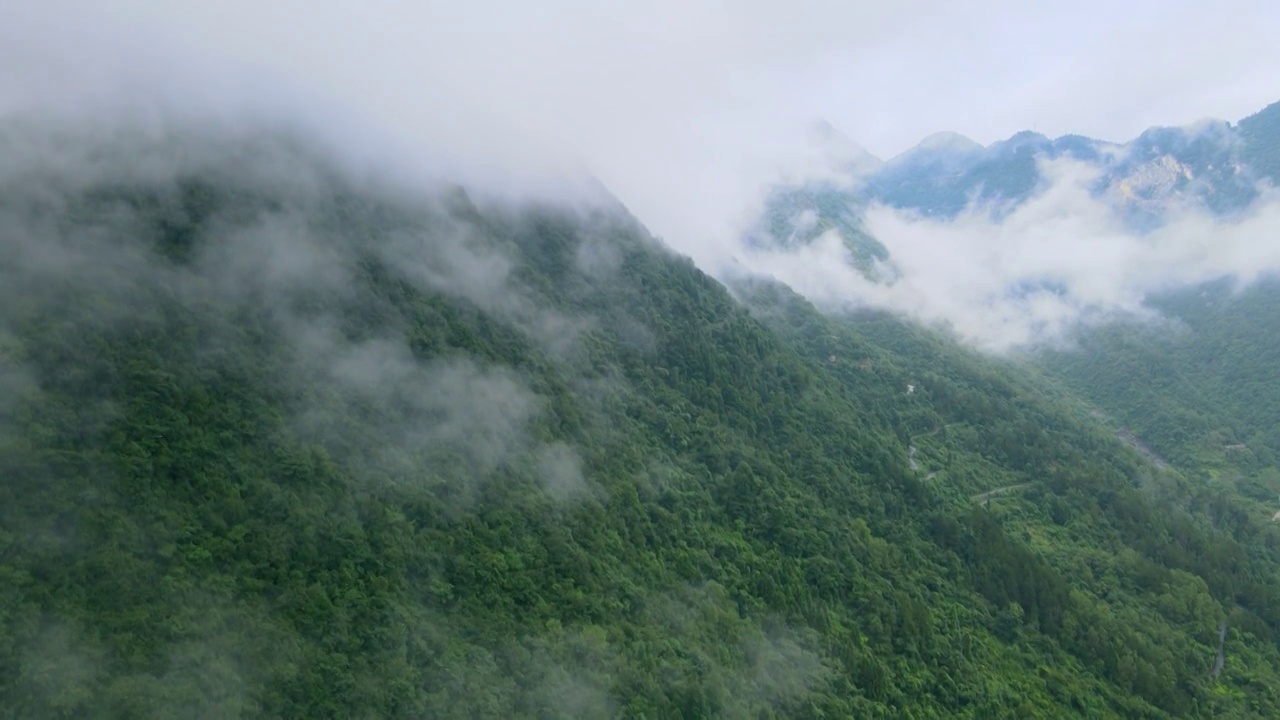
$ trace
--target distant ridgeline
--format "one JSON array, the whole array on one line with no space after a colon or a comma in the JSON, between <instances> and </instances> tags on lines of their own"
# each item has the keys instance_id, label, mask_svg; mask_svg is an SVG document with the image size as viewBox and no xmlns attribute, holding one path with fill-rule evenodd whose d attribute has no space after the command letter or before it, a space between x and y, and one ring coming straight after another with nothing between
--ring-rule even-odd
<instances>
[{"instance_id":1,"label":"distant ridgeline","mask_svg":"<svg viewBox=\"0 0 1280 720\"><path fill-rule=\"evenodd\" d=\"M986 147L955 133L938 133L885 163L870 155L829 125L820 123L811 137L835 171L836 179L776 188L767 201L760 222L749 236L752 246L791 249L798 243L812 242L829 230L837 233L849 250L852 264L875 281L886 279L884 267L871 262L888 258L882 246L860 228L858 217L869 204L878 203L931 218L951 219L972 205L1000 217L1045 188L1037 161L1065 158L1085 163L1098 173L1091 192L1112 204L1139 230L1157 225L1165 211L1178 202L1227 216L1244 208L1257 197L1259 183L1280 184L1280 102L1234 124L1222 121L1203 121L1183 128L1152 128L1123 145L1070 134L1054 139L1027 130Z\"/></svg>"}]
</instances>

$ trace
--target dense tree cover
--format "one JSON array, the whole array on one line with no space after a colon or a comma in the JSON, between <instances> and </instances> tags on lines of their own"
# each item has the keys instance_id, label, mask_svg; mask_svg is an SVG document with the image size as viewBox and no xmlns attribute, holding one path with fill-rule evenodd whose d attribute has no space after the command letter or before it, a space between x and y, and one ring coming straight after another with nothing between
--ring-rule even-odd
<instances>
[{"instance_id":1,"label":"dense tree cover","mask_svg":"<svg viewBox=\"0 0 1280 720\"><path fill-rule=\"evenodd\" d=\"M1023 616L1034 613L1040 628L1082 661L1091 658L1107 677L1125 676L1133 693L1169 698L1180 709L1191 703L1174 688L1152 684L1158 675L1196 677L1202 662L1187 645L1171 656L1150 642L1189 617L1188 608L1227 614L1231 626L1253 634L1256 648L1273 657L1280 585L1273 569L1280 556L1280 532L1241 497L1196 481L1206 467L1196 462L1161 469L1117 453L1112 424L1098 422L1097 411L1022 364L1004 364L972 354L886 316L866 315L846 321L862 335L863 343L852 343L833 322L816 316L810 321L789 312L769 324L810 350L813 357L846 377L846 387L856 387L889 362L899 374L887 383L914 389L915 413L900 404L885 419L919 447L920 470L931 476L930 489L954 501L976 500L1001 519L1006 534L1029 544L1007 546L998 553L1016 571L1000 574L1002 585L985 578L976 539L958 536L953 518L933 521L932 538L968 558L977 586L995 604L1016 598ZM1121 382L1094 387L1092 392L1141 416L1148 397L1126 397ZM1237 657L1236 676L1264 688L1270 683ZM1071 352L1055 358L1061 368L1093 367ZM1037 550L1050 573L1037 580L1039 570L1023 553ZM1124 669L1121 659L1129 655L1142 670ZM1194 592L1199 599L1171 600L1181 592ZM1210 693L1217 698L1230 694L1220 685ZM1108 648L1098 643L1103 636L1116 645ZM983 526L975 519L967 532ZM896 355L876 357L888 348ZM1197 643L1208 638L1198 629ZM1229 712L1248 713L1243 706Z\"/></svg>"},{"instance_id":2,"label":"dense tree cover","mask_svg":"<svg viewBox=\"0 0 1280 720\"><path fill-rule=\"evenodd\" d=\"M1280 102L1275 102L1258 112L1241 120L1238 127L1239 133L1245 144L1245 154L1259 179L1269 179L1273 185L1280 184Z\"/></svg>"},{"instance_id":3,"label":"dense tree cover","mask_svg":"<svg viewBox=\"0 0 1280 720\"><path fill-rule=\"evenodd\" d=\"M1276 299L1280 294L1280 281L1265 276L1247 287L1226 279L1153 298L1151 304L1169 320L1159 324L1133 322L1109 326L1080 336L1077 349L1046 354L1044 366L1076 386L1081 394L1131 428L1157 452L1185 468L1199 468L1208 476L1227 469L1258 470L1274 465L1280 446L1280 388L1275 381L1273 369L1280 360L1280 341L1271 330L1280 319Z\"/></svg>"},{"instance_id":4,"label":"dense tree cover","mask_svg":"<svg viewBox=\"0 0 1280 720\"><path fill-rule=\"evenodd\" d=\"M11 717L1204 717L1280 715L1276 538L1237 496L1223 492L1186 507L1191 479L1151 467L1071 394L1022 367L990 360L885 315L827 318L782 287L755 281L728 290L661 246L619 208L569 209L472 199L458 190L413 194L357 180L296 143L188 131L65 148L58 162L27 159L0 175L4 289L0 291L0 704ZM1224 673L1209 679L1222 619L1230 623Z\"/></svg>"},{"instance_id":5,"label":"dense tree cover","mask_svg":"<svg viewBox=\"0 0 1280 720\"><path fill-rule=\"evenodd\" d=\"M1280 445L1280 389L1272 371L1280 357L1280 341L1271 330L1278 319L1276 301L1280 286L1274 278L1263 278L1247 286L1224 280L1154 298L1152 304L1172 320L1165 325L1124 324L1085 334L1073 350L1049 354L1041 359L1044 369L1084 396L1127 437L1169 460L1180 472L1177 486L1164 489L1166 499L1189 513L1183 524L1197 523L1234 540L1238 548L1223 556L1213 552L1199 558L1168 548L1166 556L1203 576L1215 593L1270 622L1280 604L1268 588L1275 572L1264 566L1247 571L1243 577L1232 577L1214 568L1245 567L1251 562L1269 563L1280 548L1280 531L1274 517L1280 506L1280 472L1276 461Z\"/></svg>"}]
</instances>

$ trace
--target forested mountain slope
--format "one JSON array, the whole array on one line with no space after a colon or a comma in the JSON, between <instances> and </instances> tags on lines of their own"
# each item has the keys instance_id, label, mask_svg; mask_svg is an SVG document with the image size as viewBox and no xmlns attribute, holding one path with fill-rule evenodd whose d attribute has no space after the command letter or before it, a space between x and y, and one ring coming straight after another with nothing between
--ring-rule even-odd
<instances>
[{"instance_id":1,"label":"forested mountain slope","mask_svg":"<svg viewBox=\"0 0 1280 720\"><path fill-rule=\"evenodd\" d=\"M1150 305L1164 314L1165 323L1120 323L1079 334L1075 348L1045 355L1046 367L1068 380L1084 397L1131 426L1159 452L1185 466L1274 465L1280 448L1280 386L1274 372L1280 360L1280 340L1274 331L1280 324L1280 279L1267 277L1246 286L1229 278L1152 297Z\"/></svg>"},{"instance_id":2,"label":"forested mountain slope","mask_svg":"<svg viewBox=\"0 0 1280 720\"><path fill-rule=\"evenodd\" d=\"M164 125L103 130L11 123L0 130L0 544L0 708L10 717L1274 717L1279 713L1280 539L1268 524L1245 536L1180 503L1184 477L1152 468L1065 391L885 315L827 318L782 286L746 280L730 291L660 245L618 206L553 206L484 199L457 188L411 189L365 179L291 133ZM1228 621L1225 670L1211 679L1221 621Z\"/></svg>"},{"instance_id":3,"label":"forested mountain slope","mask_svg":"<svg viewBox=\"0 0 1280 720\"><path fill-rule=\"evenodd\" d=\"M1092 403L1098 412L1187 474L1186 503L1202 511L1252 549L1266 544L1273 534L1280 503L1280 389L1274 374L1280 359L1280 339L1275 335L1280 305L1280 284L1275 277L1265 277L1246 286L1229 279L1163 294L1150 302L1170 320L1164 323L1119 323L1080 334L1072 348L1039 355L1040 366Z\"/></svg>"},{"instance_id":4,"label":"forested mountain slope","mask_svg":"<svg viewBox=\"0 0 1280 720\"><path fill-rule=\"evenodd\" d=\"M841 318L801 318L792 313L769 312L769 324L853 384L880 364L861 342L894 351L890 361L911 383L918 404L897 405L892 423L917 446L916 459L932 490L958 505L962 499L978 503L1001 522L1005 532L1039 551L1071 589L1072 602L1081 602L1084 592L1097 592L1112 609L1092 620L1100 626L1120 607L1147 607L1106 632L1110 637L1155 638L1164 634L1143 625L1170 610L1171 597L1138 599L1158 586L1177 595L1176 586L1205 588L1230 615L1227 626L1256 633L1266 654L1274 653L1274 627L1280 609L1273 591L1279 536L1269 510L1261 513L1254 499L1277 487L1275 466L1267 452L1225 451L1234 466L1252 471L1229 474L1251 492L1237 492L1235 483L1204 483L1207 465L1200 461L1146 464L1119 470L1128 482L1097 463L1114 456L1116 436L1133 443L1118 421L1099 413L1097 407L1127 408L1131 416L1146 416L1148 397L1130 397L1117 388L1131 377L1104 386L1093 376L1071 390L1058 385L1059 374L1081 362L1076 352L999 362L972 353L886 315L870 314ZM1146 589L1131 600L1119 601L1115 584ZM1140 644L1130 646L1135 657L1150 661L1160 651ZM1274 681L1255 674L1249 682L1255 689L1274 688ZM1252 704L1214 712L1245 715L1261 706ZM1212 692L1218 699L1239 693L1219 683ZM1106 367L1111 357L1095 355L1096 367ZM846 362L850 349L857 362Z\"/></svg>"}]
</instances>

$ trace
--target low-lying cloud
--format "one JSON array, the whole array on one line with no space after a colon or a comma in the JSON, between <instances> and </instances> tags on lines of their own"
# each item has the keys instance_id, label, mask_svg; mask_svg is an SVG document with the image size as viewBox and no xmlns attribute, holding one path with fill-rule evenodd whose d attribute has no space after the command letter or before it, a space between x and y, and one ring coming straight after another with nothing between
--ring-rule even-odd
<instances>
[{"instance_id":1,"label":"low-lying cloud","mask_svg":"<svg viewBox=\"0 0 1280 720\"><path fill-rule=\"evenodd\" d=\"M987 142L1033 127L1050 134L1077 132L1112 138L1130 137L1152 122L1181 123L1206 115L1238 118L1268 103L1280 54L1264 29L1276 11L1249 0L1202 8L1086 2L1036 4L989 0L962 7L936 0L891 3L662 1L603 6L571 0L534 4L502 1L409 3L380 0L362 5L234 0L207 5L150 0L52 0L17 8L0 28L0 113L33 108L99 116L104 108L131 107L138 119L177 109L196 117L237 117L247 112L306 119L352 155L378 154L399 171L563 197L584 191L582 175L595 175L663 239L715 274L733 249L735 234L779 170L803 177L825 169L802 135L805 125L824 117L885 158L938 129L955 130Z\"/></svg>"},{"instance_id":2,"label":"low-lying cloud","mask_svg":"<svg viewBox=\"0 0 1280 720\"><path fill-rule=\"evenodd\" d=\"M832 232L797 253L757 252L740 256L746 268L778 278L823 307L838 309L870 307L888 309L928 323L946 325L962 338L988 350L1003 351L1060 340L1078 325L1126 316L1154 317L1144 301L1152 293L1230 276L1246 284L1263 274L1280 270L1280 197L1269 189L1243 216L1226 221L1190 207L1173 208L1167 222L1151 232L1137 232L1126 223L1121 209L1091 192L1097 171L1071 160L1042 161L1043 191L997 219L988 207L972 206L953 221L936 220L882 206L871 207L865 215L865 228L889 249L890 260L900 277L893 283L873 283L847 263L843 241Z\"/></svg>"},{"instance_id":3,"label":"low-lying cloud","mask_svg":"<svg viewBox=\"0 0 1280 720\"><path fill-rule=\"evenodd\" d=\"M491 190L562 199L600 198L599 179L664 240L718 277L741 255L738 236L773 182L830 176L830 155L816 149L802 129L821 116L888 156L940 126L989 141L1026 127L1124 138L1154 120L1177 123L1208 114L1236 117L1265 105L1279 55L1251 12L1133 10L1108 4L1030 9L1006 0L959 9L935 0L876 6L809 0L796 7L771 3L661 2L601 10L568 0L535 7L500 2L412 5L378 1L357 11L334 3L224 3L207 7L143 0L61 1L23 8L0 29L0 116L118 118L147 127L170 115L235 124L248 116L305 124L354 163L376 159L377 173L475 183ZM1140 311L1142 295L1164 283L1274 266L1265 244L1249 240L1268 228L1274 214L1270 203L1231 226L1187 214L1151 236L1134 236L1084 190L1078 168L1055 169L1050 189L997 225L979 210L946 225L873 208L866 224L890 249L904 278L889 288L866 283L831 260L839 246L820 243L795 256L746 260L828 304L871 304L954 325L958 333L988 347L1007 348L1057 336L1080 317ZM488 295L509 270L489 256L455 257L456 289L488 310L507 313L540 338L572 337L589 327L555 312L533 312L519 294ZM1132 35L1145 43L1102 41Z\"/></svg>"},{"instance_id":4,"label":"low-lying cloud","mask_svg":"<svg viewBox=\"0 0 1280 720\"><path fill-rule=\"evenodd\" d=\"M412 311L379 294L375 286L420 298L449 297L451 307L468 306L555 360L573 356L580 331L596 323L588 313L564 313L517 280L513 241L470 215L457 216L445 199L421 187L363 183L330 161L323 149L248 121L230 126L163 116L152 127L120 126L116 133L67 118L42 128L23 121L0 121L0 145L21 149L0 159L0 275L0 359L11 358L0 370L0 440L8 418L49 372L20 357L24 348L5 331L29 340L34 328L59 327L59 338L113 337L116 332L179 332L192 343L181 361L204 372L235 372L252 358L254 376L276 392L290 416L285 425L306 442L322 444L364 480L374 475L438 491L465 502L500 473L523 474L556 502L582 498L591 488L576 448L540 429L551 410L524 373L498 363L448 354L448 347L415 353L411 346ZM57 382L114 372L91 356L75 361L88 366ZM604 252L583 266L605 278L617 268ZM526 220L519 210L503 205L492 210L518 228ZM85 395L109 397L110 381L86 381ZM365 275L371 262L393 277L380 286ZM428 322L421 332L437 333L440 327ZM85 404L81 412L107 417ZM72 357L74 346L56 351Z\"/></svg>"}]
</instances>

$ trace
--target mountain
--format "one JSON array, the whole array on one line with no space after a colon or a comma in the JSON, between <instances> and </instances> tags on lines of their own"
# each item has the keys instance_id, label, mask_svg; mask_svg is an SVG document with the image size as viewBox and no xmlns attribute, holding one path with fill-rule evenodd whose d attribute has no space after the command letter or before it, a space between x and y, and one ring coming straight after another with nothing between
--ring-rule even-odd
<instances>
[{"instance_id":1,"label":"mountain","mask_svg":"<svg viewBox=\"0 0 1280 720\"><path fill-rule=\"evenodd\" d=\"M873 201L926 214L952 218L972 202L998 205L1019 204L1034 194L1043 182L1036 160L1072 159L1090 166L1099 174L1093 189L1119 206L1155 218L1176 202L1199 204L1223 214L1244 207L1256 197L1255 185L1262 181L1275 182L1277 175L1264 163L1255 167L1253 159L1260 156L1264 132L1255 131L1254 139L1239 126L1210 119L1184 127L1152 128L1128 143L1117 145L1070 134L1054 140L1039 134L1025 131L984 148L961 137L939 133L886 164L885 169L870 179L861 202Z\"/></svg>"},{"instance_id":2,"label":"mountain","mask_svg":"<svg viewBox=\"0 0 1280 720\"><path fill-rule=\"evenodd\" d=\"M1233 536L1244 555L1215 559L1223 568L1237 563L1246 555L1276 561L1280 547L1280 454L1280 386L1271 370L1280 359L1280 337L1276 333L1280 286L1274 269L1259 257L1258 263L1224 270L1207 282L1164 282L1141 298L1144 312L1077 324L1064 344L1026 349L1013 364L1082 404L1077 407L1154 465L1165 481L1143 486L1143 492L1192 524ZM984 149L951 134L933 138L895 159L840 198L830 194L817 209L833 208L844 223L833 229L859 242L879 244L860 221L863 209L875 202L936 219L938 229L967 208L976 207L989 216L988 232L998 234L1009 211L1039 193L1047 184L1036 161L1069 157L1095 172L1091 192L1128 220L1133 238L1162 226L1189 204L1217 218L1219 226L1195 225L1196 234L1241 232L1241 217L1266 215L1259 200L1280 178L1275 149L1280 146L1280 102L1237 124L1208 120L1179 128L1153 128L1125 145L1109 145L1075 135L1054 140L1024 132ZM1259 617L1280 617L1280 608L1235 585L1220 586L1232 603L1258 609ZM1183 531L1170 528L1159 532L1171 546L1152 552L1168 563L1185 551ZM1269 224L1253 223L1251 243L1264 244ZM804 193L804 188L777 189L773 198ZM876 260L891 268L894 260L887 248ZM1176 235L1148 235L1152 242L1177 241ZM864 323L862 314L843 316L849 325ZM820 226L824 217L819 211L807 222ZM787 217L775 203L765 211ZM1274 682L1258 678L1259 687L1274 687ZM869 279L882 279L857 266ZM1215 661L1213 677L1223 668ZM1041 531L1027 527L1029 537Z\"/></svg>"},{"instance_id":3,"label":"mountain","mask_svg":"<svg viewBox=\"0 0 1280 720\"><path fill-rule=\"evenodd\" d=\"M1126 215L1135 228L1149 229L1160 224L1167 213L1181 206L1200 208L1224 217L1244 211L1258 196L1258 187L1280 184L1280 102L1234 125L1210 119L1182 127L1153 127L1127 143L1115 144L1072 134L1053 139L1027 130L985 147L956 133L937 133L873 170L870 164L848 174L849 181L833 194L831 180L779 187L764 209L775 241L791 237L800 226L834 227L849 246L867 246L854 230L862 210L874 203L939 219L952 219L971 206L1000 218L1044 189L1049 180L1042 175L1040 161L1073 160L1097 175L1091 182L1092 192ZM810 206L818 212L815 219L803 214L789 198L799 195L828 198ZM769 245L768 235L756 245Z\"/></svg>"},{"instance_id":4,"label":"mountain","mask_svg":"<svg viewBox=\"0 0 1280 720\"><path fill-rule=\"evenodd\" d=\"M1280 279L1272 273L1247 286L1226 278L1209 283L1163 292L1148 300L1179 331L1169 332L1169 327L1127 322L1079 333L1075 348L1045 353L1039 360L1048 371L1065 379L1080 394L1124 423L1161 455L1182 466L1196 469L1202 481L1225 480L1250 486L1250 495L1270 513L1280 510L1280 476L1275 470L1280 452L1280 388L1273 382L1272 369L1280 359L1280 340L1272 330L1280 319L1276 308L1280 293Z\"/></svg>"},{"instance_id":5,"label":"mountain","mask_svg":"<svg viewBox=\"0 0 1280 720\"><path fill-rule=\"evenodd\" d=\"M724 286L657 241L617 203L562 206L489 197L475 188L404 186L349 167L324 146L286 128L171 121L117 126L97 117L92 127L62 121L0 124L0 168L0 570L0 704L14 717L772 717L1061 718L1275 717L1279 714L1280 538L1247 498L1226 492L1192 504L1194 466L1160 466L1132 448L1080 393L1045 369L983 356L883 312L829 318L783 285L755 278Z\"/></svg>"},{"instance_id":6,"label":"mountain","mask_svg":"<svg viewBox=\"0 0 1280 720\"><path fill-rule=\"evenodd\" d=\"M1276 102L1255 114L1240 121L1238 125L1238 133L1243 142L1248 159L1256 174L1269 180L1275 185L1280 185L1280 102Z\"/></svg>"},{"instance_id":7,"label":"mountain","mask_svg":"<svg viewBox=\"0 0 1280 720\"><path fill-rule=\"evenodd\" d=\"M810 126L808 140L821 157L829 161L834 168L856 178L875 173L884 165L882 161L857 144L826 121L819 121Z\"/></svg>"},{"instance_id":8,"label":"mountain","mask_svg":"<svg viewBox=\"0 0 1280 720\"><path fill-rule=\"evenodd\" d=\"M765 202L767 212L743 237L744 246L752 250L768 251L773 250L794 251L812 244L831 234L838 238L850 264L868 277L880 280L892 280L893 268L885 262L889 259L888 249L865 230L859 211L848 203L848 187L828 182L812 182L800 187L780 187L772 189Z\"/></svg>"},{"instance_id":9,"label":"mountain","mask_svg":"<svg viewBox=\"0 0 1280 720\"><path fill-rule=\"evenodd\" d=\"M1107 169L1102 182L1103 191L1117 204L1154 219L1159 218L1172 202L1190 200L1220 214L1243 208L1257 196L1255 184L1266 176L1247 167L1247 147L1236 130L1227 123L1209 120L1181 128L1152 128L1126 145L1124 156Z\"/></svg>"}]
</instances>

